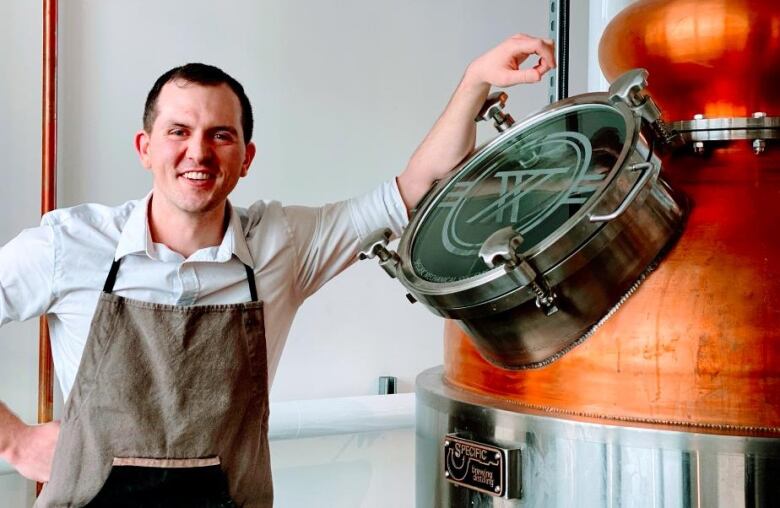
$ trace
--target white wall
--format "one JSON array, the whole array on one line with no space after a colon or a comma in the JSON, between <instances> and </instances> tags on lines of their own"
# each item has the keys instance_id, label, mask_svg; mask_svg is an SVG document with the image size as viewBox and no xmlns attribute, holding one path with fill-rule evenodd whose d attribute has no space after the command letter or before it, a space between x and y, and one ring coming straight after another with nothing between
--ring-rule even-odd
<instances>
[{"instance_id":1,"label":"white wall","mask_svg":"<svg viewBox=\"0 0 780 508\"><path fill-rule=\"evenodd\" d=\"M4 244L23 228L37 224L40 215L41 117L41 67L42 13L41 2L24 2L2 1L0 5L0 155L0 174L4 183L0 187L0 244ZM38 319L22 323L12 323L0 329L0 398L28 422L36 419ZM0 508L29 506L34 498L34 486L17 475L0 475Z\"/></svg>"},{"instance_id":2,"label":"white wall","mask_svg":"<svg viewBox=\"0 0 780 508\"><path fill-rule=\"evenodd\" d=\"M151 180L139 166L130 141L139 124L144 97L157 75L188 60L217 64L244 84L255 108L257 155L250 174L232 195L233 202L242 206L262 197L290 203L316 204L362 193L399 172L448 99L468 61L515 31L547 35L548 1L494 0L488 3L465 0L420 0L319 2L296 0L173 1L69 0L60 4L59 205L67 206L86 201L114 204L145 195ZM408 304L402 288L371 262L357 265L324 287L301 310L290 335L271 395L274 401L372 394L380 375L398 375L401 391L412 391L417 372L442 362L442 322L420 306ZM276 442L272 446L277 506L399 507L413 505L413 431ZM2 79L0 135L6 166L1 170L15 185L0 186L4 214L0 214L0 243L4 243L21 228L38 222L39 151L40 11L39 3L1 2L0 7L0 40L16 52L2 57L2 75L24 74L21 83ZM29 421L34 421L36 327L7 326L0 331L0 396ZM570 91L575 94L586 89L587 3L574 0ZM510 90L509 109L517 119L544 105L547 91L542 84ZM0 476L0 508L6 499L23 500L30 490L16 477ZM485 140L494 134L484 126L479 135ZM13 507L28 504L29 499L8 504ZM27 493L10 499L13 489Z\"/></svg>"}]
</instances>

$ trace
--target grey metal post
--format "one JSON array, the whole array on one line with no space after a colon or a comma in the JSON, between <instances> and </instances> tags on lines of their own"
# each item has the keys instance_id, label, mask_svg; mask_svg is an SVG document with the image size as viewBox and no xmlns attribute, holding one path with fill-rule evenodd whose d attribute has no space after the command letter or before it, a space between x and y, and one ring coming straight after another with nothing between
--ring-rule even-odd
<instances>
[{"instance_id":1,"label":"grey metal post","mask_svg":"<svg viewBox=\"0 0 780 508\"><path fill-rule=\"evenodd\" d=\"M570 9L570 0L550 0L550 27L549 36L555 42L556 54L557 68L549 73L549 101L552 103L568 97L569 63L569 31Z\"/></svg>"}]
</instances>

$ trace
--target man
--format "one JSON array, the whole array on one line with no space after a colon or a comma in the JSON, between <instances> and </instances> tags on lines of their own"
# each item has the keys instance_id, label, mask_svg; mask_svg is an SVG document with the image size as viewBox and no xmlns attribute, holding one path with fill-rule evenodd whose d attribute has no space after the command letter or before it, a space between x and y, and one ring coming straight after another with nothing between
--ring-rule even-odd
<instances>
[{"instance_id":1,"label":"man","mask_svg":"<svg viewBox=\"0 0 780 508\"><path fill-rule=\"evenodd\" d=\"M0 456L27 478L48 483L35 506L269 506L273 502L267 439L269 387L294 315L303 300L354 260L361 237L384 226L399 234L411 210L434 182L456 166L475 146L475 117L491 87L538 81L555 64L551 41L516 34L470 64L444 112L410 160L404 172L366 196L318 208L288 207L259 201L246 210L232 207L227 198L241 177L246 176L257 148L252 141L252 110L240 84L216 68L194 63L161 75L147 97L143 129L134 136L142 165L153 173L153 189L146 198L113 208L87 204L47 214L40 227L25 231L0 250L0 323L49 314L55 365L66 402L62 421L28 427L0 402ZM540 58L534 68L518 68L533 53Z\"/></svg>"}]
</instances>

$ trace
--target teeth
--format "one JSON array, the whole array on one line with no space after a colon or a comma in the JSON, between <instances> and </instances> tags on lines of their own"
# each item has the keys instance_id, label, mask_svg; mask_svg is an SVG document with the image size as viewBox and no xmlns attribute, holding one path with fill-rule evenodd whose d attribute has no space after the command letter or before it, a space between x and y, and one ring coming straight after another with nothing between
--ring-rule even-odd
<instances>
[{"instance_id":1,"label":"teeth","mask_svg":"<svg viewBox=\"0 0 780 508\"><path fill-rule=\"evenodd\" d=\"M184 177L191 180L205 180L210 178L210 175L208 173L192 171L193 172L188 172L183 174Z\"/></svg>"}]
</instances>

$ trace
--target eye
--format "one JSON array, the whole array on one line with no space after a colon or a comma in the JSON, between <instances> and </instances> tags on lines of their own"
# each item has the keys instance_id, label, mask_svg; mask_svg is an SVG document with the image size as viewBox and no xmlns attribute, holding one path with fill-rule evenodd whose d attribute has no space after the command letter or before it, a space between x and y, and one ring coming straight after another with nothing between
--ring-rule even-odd
<instances>
[{"instance_id":1,"label":"eye","mask_svg":"<svg viewBox=\"0 0 780 508\"><path fill-rule=\"evenodd\" d=\"M182 128L176 127L175 128L171 128L167 133L171 136L178 137L182 137L186 135L186 130Z\"/></svg>"},{"instance_id":2,"label":"eye","mask_svg":"<svg viewBox=\"0 0 780 508\"><path fill-rule=\"evenodd\" d=\"M219 141L224 141L229 142L233 140L233 134L228 131L218 131L214 134L214 138Z\"/></svg>"}]
</instances>

